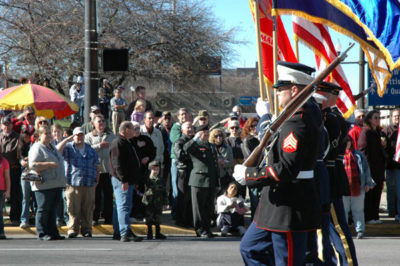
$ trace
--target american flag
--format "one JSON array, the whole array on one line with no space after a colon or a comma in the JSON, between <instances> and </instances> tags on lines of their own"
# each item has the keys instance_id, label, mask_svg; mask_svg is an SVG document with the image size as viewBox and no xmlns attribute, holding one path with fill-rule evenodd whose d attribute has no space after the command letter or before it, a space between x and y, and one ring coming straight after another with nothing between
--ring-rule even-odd
<instances>
[{"instance_id":1,"label":"american flag","mask_svg":"<svg viewBox=\"0 0 400 266\"><path fill-rule=\"evenodd\" d=\"M295 39L299 40L306 44L311 49L314 51L317 63L318 70L322 70L336 58L337 54L328 30L326 26L318 23L313 23L300 17L294 16L293 19L293 30L295 35ZM354 97L345 75L341 66L339 65L334 69L329 77L327 77L327 81L335 83L343 89L339 94L336 104L346 119L354 112L356 105Z\"/></svg>"}]
</instances>

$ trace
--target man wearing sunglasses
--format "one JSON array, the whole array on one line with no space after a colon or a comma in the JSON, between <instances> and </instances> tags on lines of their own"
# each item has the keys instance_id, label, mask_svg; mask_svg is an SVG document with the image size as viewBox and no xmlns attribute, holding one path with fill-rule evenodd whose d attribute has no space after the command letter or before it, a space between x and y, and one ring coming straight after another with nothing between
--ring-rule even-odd
<instances>
[{"instance_id":1,"label":"man wearing sunglasses","mask_svg":"<svg viewBox=\"0 0 400 266\"><path fill-rule=\"evenodd\" d=\"M320 225L320 209L314 176L314 169L320 142L320 129L313 113L311 103L307 102L290 118L284 122L271 146L267 157L259 167L246 167L242 165L235 166L235 171L233 175L240 184L252 187L258 186L262 189L257 211L254 219L248 230L242 239L240 248L243 259L247 265L265 264L270 265L304 265L305 259L308 232L317 230ZM301 90L313 80L311 76L313 69L304 65L279 61L278 66L279 81L273 86L277 91L280 107L284 109L292 99L299 94Z\"/></svg>"}]
</instances>

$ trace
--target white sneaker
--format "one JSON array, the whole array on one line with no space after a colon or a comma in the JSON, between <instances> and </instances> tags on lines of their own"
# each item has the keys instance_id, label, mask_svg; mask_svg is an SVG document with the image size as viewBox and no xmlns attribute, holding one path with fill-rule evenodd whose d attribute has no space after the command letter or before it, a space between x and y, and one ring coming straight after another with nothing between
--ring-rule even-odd
<instances>
[{"instance_id":1,"label":"white sneaker","mask_svg":"<svg viewBox=\"0 0 400 266\"><path fill-rule=\"evenodd\" d=\"M221 236L227 236L227 235L229 231L229 227L225 226L223 228L222 226L221 232Z\"/></svg>"},{"instance_id":2,"label":"white sneaker","mask_svg":"<svg viewBox=\"0 0 400 266\"><path fill-rule=\"evenodd\" d=\"M23 222L18 226L21 228L25 229L30 228L30 225L28 223L24 222Z\"/></svg>"}]
</instances>

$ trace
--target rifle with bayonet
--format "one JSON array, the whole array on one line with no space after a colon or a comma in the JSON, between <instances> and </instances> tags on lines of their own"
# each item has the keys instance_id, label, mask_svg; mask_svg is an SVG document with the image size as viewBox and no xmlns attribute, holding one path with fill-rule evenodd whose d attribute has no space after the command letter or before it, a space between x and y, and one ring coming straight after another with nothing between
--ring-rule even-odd
<instances>
[{"instance_id":1,"label":"rifle with bayonet","mask_svg":"<svg viewBox=\"0 0 400 266\"><path fill-rule=\"evenodd\" d=\"M265 133L260 143L253 151L243 164L244 166L249 167L254 167L258 165L262 157L264 149L267 145L269 140L274 133L281 127L284 122L290 118L293 114L297 112L300 107L304 105L317 89L319 84L344 60L347 56L348 51L354 46L353 42L347 49L321 72L315 79L296 95L287 105L282 111L278 117L270 124Z\"/></svg>"}]
</instances>

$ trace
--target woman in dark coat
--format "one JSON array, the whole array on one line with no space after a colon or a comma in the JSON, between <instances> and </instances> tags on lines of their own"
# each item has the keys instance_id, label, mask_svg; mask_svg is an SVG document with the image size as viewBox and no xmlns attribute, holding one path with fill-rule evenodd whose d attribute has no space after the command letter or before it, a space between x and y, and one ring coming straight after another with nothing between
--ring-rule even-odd
<instances>
[{"instance_id":1,"label":"woman in dark coat","mask_svg":"<svg viewBox=\"0 0 400 266\"><path fill-rule=\"evenodd\" d=\"M149 175L148 164L153 161L156 155L156 149L150 137L140 134L140 125L136 122L132 122L134 130L134 137L130 141L135 149L137 155L140 162L140 169L139 167L140 174L140 178L138 181L138 183L134 189L133 200L133 206L131 214L131 217L141 220L145 215L145 207L142 201L142 197L145 190L145 182Z\"/></svg>"},{"instance_id":2,"label":"woman in dark coat","mask_svg":"<svg viewBox=\"0 0 400 266\"><path fill-rule=\"evenodd\" d=\"M253 150L257 147L260 142L258 138L256 129L259 119L260 118L254 117L250 117L246 122L243 128L242 134L241 135L243 143L242 147L242 151L244 156L244 160L245 160L249 157ZM250 201L251 205L251 219L253 219L259 200L259 194L260 190L257 188L249 188Z\"/></svg>"},{"instance_id":3,"label":"woman in dark coat","mask_svg":"<svg viewBox=\"0 0 400 266\"><path fill-rule=\"evenodd\" d=\"M366 156L370 167L372 179L376 182L376 186L367 192L365 198L365 221L370 224L379 224L383 222L379 220L379 210L381 195L383 187L385 168L385 153L382 144L380 126L380 113L376 110L368 112L365 118L364 125L360 134L357 145L359 150Z\"/></svg>"}]
</instances>

